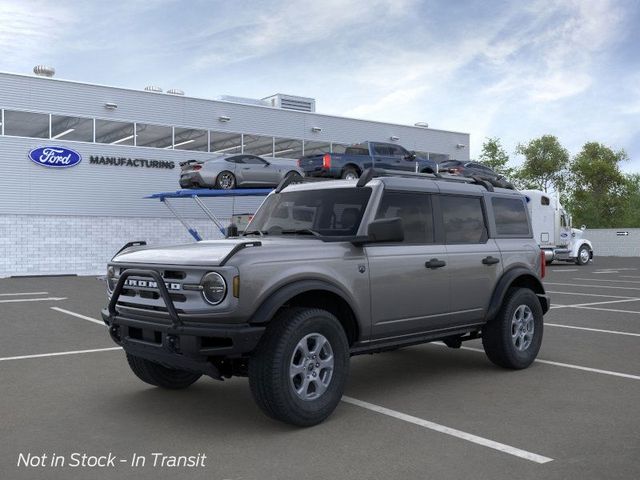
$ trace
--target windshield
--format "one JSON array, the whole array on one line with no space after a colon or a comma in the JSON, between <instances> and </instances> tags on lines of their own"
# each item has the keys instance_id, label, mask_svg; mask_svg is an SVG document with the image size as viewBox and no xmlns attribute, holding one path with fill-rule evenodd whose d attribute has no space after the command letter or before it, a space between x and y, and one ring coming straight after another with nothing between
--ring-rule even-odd
<instances>
[{"instance_id":1,"label":"windshield","mask_svg":"<svg viewBox=\"0 0 640 480\"><path fill-rule=\"evenodd\" d=\"M325 189L285 192L269 196L265 202L257 212L246 230L245 235L255 234L274 235L299 234L307 234L319 236L354 236L358 229L365 209L371 194L371 188L345 188Z\"/></svg>"}]
</instances>

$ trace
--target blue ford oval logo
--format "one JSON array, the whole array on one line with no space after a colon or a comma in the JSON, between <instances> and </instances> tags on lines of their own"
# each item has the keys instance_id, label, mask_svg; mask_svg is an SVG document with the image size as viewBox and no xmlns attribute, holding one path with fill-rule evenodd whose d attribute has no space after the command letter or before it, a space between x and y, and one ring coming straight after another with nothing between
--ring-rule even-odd
<instances>
[{"instance_id":1,"label":"blue ford oval logo","mask_svg":"<svg viewBox=\"0 0 640 480\"><path fill-rule=\"evenodd\" d=\"M80 154L73 150L61 147L45 146L47 147L41 147L31 150L28 155L31 161L42 166L56 168L65 168L72 167L81 162L82 158Z\"/></svg>"}]
</instances>

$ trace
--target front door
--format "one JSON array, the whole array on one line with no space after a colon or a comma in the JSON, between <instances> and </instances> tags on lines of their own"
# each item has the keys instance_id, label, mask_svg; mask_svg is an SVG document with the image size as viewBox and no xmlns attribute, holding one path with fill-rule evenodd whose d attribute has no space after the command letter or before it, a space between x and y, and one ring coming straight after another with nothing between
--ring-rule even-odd
<instances>
[{"instance_id":1,"label":"front door","mask_svg":"<svg viewBox=\"0 0 640 480\"><path fill-rule=\"evenodd\" d=\"M442 328L447 325L449 308L449 288L448 259L444 245L435 244L431 195L424 193L385 191L376 218L389 218L400 217L403 222L405 237L404 242L366 245L365 249L369 264L372 316L372 341L395 337L405 337Z\"/></svg>"}]
</instances>

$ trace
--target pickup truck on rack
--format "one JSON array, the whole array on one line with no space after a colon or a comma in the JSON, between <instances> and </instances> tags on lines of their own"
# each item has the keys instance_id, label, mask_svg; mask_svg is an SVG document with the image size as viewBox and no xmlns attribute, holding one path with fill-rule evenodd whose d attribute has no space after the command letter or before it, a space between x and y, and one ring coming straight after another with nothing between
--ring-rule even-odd
<instances>
[{"instance_id":1,"label":"pickup truck on rack","mask_svg":"<svg viewBox=\"0 0 640 480\"><path fill-rule=\"evenodd\" d=\"M263 202L241 237L165 247L129 246L115 256L107 268L108 307L101 312L112 339L124 349L129 366L144 383L174 390L188 387L204 375L217 379L248 375L252 394L263 411L273 418L301 426L315 425L331 414L341 398L347 379L351 356L439 340L456 349L463 341L480 338L489 360L504 368L523 369L532 363L541 347L544 315L550 306L540 279L544 274L544 258L534 239L524 196L516 191L496 187L487 180L413 174L375 177L370 169L360 179L293 184L289 176Z\"/></svg>"},{"instance_id":2,"label":"pickup truck on rack","mask_svg":"<svg viewBox=\"0 0 640 480\"><path fill-rule=\"evenodd\" d=\"M308 177L340 178L352 180L359 178L362 173L369 168L388 170L397 170L407 172L438 173L438 165L435 161L420 157L396 144L377 142L365 142L347 147L344 154L328 153L306 156L299 159L298 165Z\"/></svg>"}]
</instances>

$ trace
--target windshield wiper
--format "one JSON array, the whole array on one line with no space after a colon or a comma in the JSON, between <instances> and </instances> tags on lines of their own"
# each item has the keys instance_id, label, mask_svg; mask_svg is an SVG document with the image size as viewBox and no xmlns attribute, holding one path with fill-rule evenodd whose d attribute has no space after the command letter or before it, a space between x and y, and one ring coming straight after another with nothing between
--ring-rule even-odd
<instances>
[{"instance_id":1,"label":"windshield wiper","mask_svg":"<svg viewBox=\"0 0 640 480\"><path fill-rule=\"evenodd\" d=\"M316 231L311 229L306 228L304 229L300 229L284 230L280 233L283 234L293 234L312 235L318 237L322 237L322 235Z\"/></svg>"}]
</instances>

